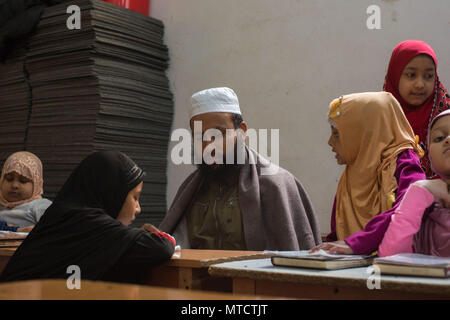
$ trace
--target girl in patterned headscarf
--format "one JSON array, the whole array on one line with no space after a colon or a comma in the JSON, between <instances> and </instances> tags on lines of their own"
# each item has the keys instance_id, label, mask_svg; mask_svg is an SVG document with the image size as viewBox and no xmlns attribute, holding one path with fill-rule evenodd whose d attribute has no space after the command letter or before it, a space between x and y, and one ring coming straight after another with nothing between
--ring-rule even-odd
<instances>
[{"instance_id":1,"label":"girl in patterned headscarf","mask_svg":"<svg viewBox=\"0 0 450 320\"><path fill-rule=\"evenodd\" d=\"M432 119L441 112L450 108L450 97L444 86L439 80L437 72L437 59L434 51L431 46L424 42L419 40L407 40L398 44L393 50L385 79L384 90L391 93L399 102L413 130L417 140L425 151L425 156L421 158L421 164L426 174L427 178L434 178L435 174L431 168L426 145L426 139L427 131Z\"/></svg>"},{"instance_id":2,"label":"girl in patterned headscarf","mask_svg":"<svg viewBox=\"0 0 450 320\"><path fill-rule=\"evenodd\" d=\"M30 152L21 151L13 154L5 161L0 179L0 230L13 231L29 231L33 225L37 223L47 208L51 205L51 201L42 198L43 188L43 181L42 164L39 158Z\"/></svg>"}]
</instances>

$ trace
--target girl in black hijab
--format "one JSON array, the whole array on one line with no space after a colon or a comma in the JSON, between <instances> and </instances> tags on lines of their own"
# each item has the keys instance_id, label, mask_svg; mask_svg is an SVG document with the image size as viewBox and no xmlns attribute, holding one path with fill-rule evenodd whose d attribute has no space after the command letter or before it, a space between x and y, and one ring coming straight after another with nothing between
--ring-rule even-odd
<instances>
[{"instance_id":1,"label":"girl in black hijab","mask_svg":"<svg viewBox=\"0 0 450 320\"><path fill-rule=\"evenodd\" d=\"M144 172L127 155L114 151L104 151L91 154L81 162L68 179L58 194L52 205L48 208L38 223L15 253L0 277L0 281L16 281L20 280L58 278L65 279L72 275L67 272L67 268L72 265L79 266L82 279L127 282L139 282L150 266L159 264L170 258L174 250L175 242L173 238L150 225L145 225L140 229L128 227L136 215L140 213L139 198L142 189Z\"/></svg>"}]
</instances>

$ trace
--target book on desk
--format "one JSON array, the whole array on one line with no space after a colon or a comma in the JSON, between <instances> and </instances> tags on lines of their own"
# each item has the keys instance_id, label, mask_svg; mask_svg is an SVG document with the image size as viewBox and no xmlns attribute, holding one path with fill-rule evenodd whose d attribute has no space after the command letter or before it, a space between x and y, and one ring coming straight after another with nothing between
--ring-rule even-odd
<instances>
[{"instance_id":1,"label":"book on desk","mask_svg":"<svg viewBox=\"0 0 450 320\"><path fill-rule=\"evenodd\" d=\"M271 257L271 261L274 266L296 267L301 268L307 268L331 270L349 268L366 266L371 265L374 257L371 255L351 255L329 254L322 250L312 253L307 250L302 250L298 251L264 251L266 255Z\"/></svg>"},{"instance_id":2,"label":"book on desk","mask_svg":"<svg viewBox=\"0 0 450 320\"><path fill-rule=\"evenodd\" d=\"M403 275L412 276L435 277L439 277L443 278L450 277L450 258L446 258L420 254L408 253L405 253L379 258L374 259L374 265L380 269L381 274Z\"/></svg>"}]
</instances>

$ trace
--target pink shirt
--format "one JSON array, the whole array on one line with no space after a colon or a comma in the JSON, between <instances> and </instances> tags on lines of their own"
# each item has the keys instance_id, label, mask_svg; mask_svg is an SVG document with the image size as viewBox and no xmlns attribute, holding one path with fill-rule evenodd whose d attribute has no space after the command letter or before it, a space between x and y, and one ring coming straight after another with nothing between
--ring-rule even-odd
<instances>
[{"instance_id":1,"label":"pink shirt","mask_svg":"<svg viewBox=\"0 0 450 320\"><path fill-rule=\"evenodd\" d=\"M417 185L411 184L405 194L403 199L393 215L392 215L390 224L379 247L378 254L380 256L388 256L400 253L413 253L413 243L414 235L419 231L421 224L423 215L426 209L434 203L434 196L426 189Z\"/></svg>"},{"instance_id":2,"label":"pink shirt","mask_svg":"<svg viewBox=\"0 0 450 320\"><path fill-rule=\"evenodd\" d=\"M377 250L391 221L391 217L399 205L405 194L409 186L416 181L427 179L422 169L419 158L413 150L409 149L404 151L398 156L395 174L398 186L396 193L396 200L392 208L385 212L379 214L375 216L366 224L365 228L346 238L345 241L352 249L354 254L369 254ZM327 237L326 241L337 241L336 228L336 218L335 201L333 205L331 220L331 232Z\"/></svg>"}]
</instances>

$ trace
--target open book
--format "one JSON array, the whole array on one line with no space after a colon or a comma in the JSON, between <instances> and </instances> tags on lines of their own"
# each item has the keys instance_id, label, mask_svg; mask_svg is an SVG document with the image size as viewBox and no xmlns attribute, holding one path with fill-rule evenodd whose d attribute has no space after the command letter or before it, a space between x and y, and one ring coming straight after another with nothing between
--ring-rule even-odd
<instances>
[{"instance_id":1,"label":"open book","mask_svg":"<svg viewBox=\"0 0 450 320\"><path fill-rule=\"evenodd\" d=\"M28 233L16 232L4 231L0 231L0 248L3 248L16 247L20 246L23 241L28 235Z\"/></svg>"},{"instance_id":2,"label":"open book","mask_svg":"<svg viewBox=\"0 0 450 320\"><path fill-rule=\"evenodd\" d=\"M382 274L409 275L415 276L436 277L450 277L450 258L446 258L427 255L410 253L405 253L386 257L378 258L374 259L374 265L378 266Z\"/></svg>"},{"instance_id":3,"label":"open book","mask_svg":"<svg viewBox=\"0 0 450 320\"><path fill-rule=\"evenodd\" d=\"M309 250L301 250L299 251L264 251L264 254L271 257L271 261L273 265L278 266L297 267L304 268L325 269L330 270L366 266L370 265L373 259L373 255L352 255L330 254L322 250L313 253L309 253Z\"/></svg>"}]
</instances>

